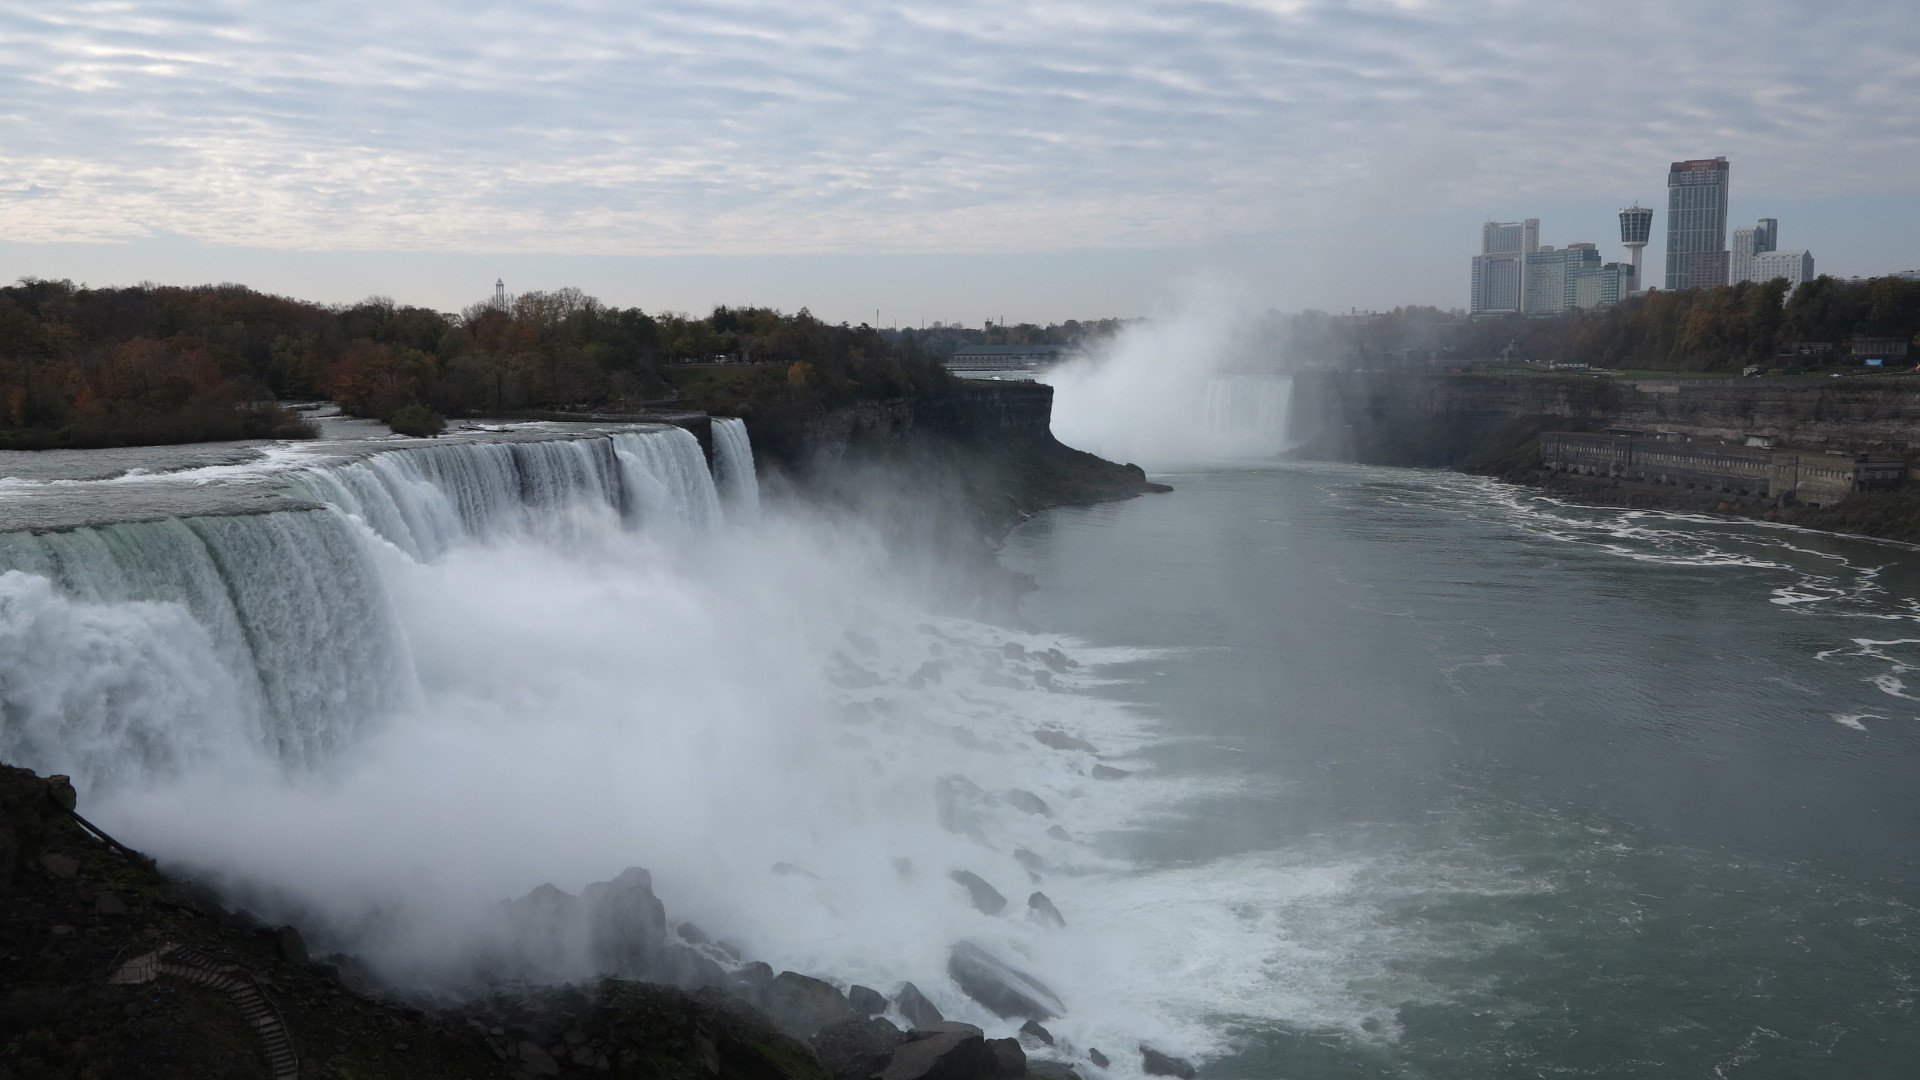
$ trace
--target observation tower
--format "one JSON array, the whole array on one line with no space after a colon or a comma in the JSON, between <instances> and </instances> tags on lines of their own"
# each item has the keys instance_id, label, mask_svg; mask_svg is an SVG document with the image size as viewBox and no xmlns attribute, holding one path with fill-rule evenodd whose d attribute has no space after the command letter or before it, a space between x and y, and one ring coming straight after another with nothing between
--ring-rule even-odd
<instances>
[{"instance_id":1,"label":"observation tower","mask_svg":"<svg viewBox=\"0 0 1920 1080\"><path fill-rule=\"evenodd\" d=\"M1642 273L1642 263L1643 251L1649 241L1654 211L1636 204L1632 207L1623 209L1619 213L1621 242L1629 251L1634 280L1633 291L1644 291L1646 287Z\"/></svg>"}]
</instances>

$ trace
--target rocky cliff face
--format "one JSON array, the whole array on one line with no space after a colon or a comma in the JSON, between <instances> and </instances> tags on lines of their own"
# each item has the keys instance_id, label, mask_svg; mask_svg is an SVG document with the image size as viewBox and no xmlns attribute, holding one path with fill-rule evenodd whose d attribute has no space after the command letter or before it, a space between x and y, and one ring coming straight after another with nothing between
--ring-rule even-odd
<instances>
[{"instance_id":1,"label":"rocky cliff face","mask_svg":"<svg viewBox=\"0 0 1920 1080\"><path fill-rule=\"evenodd\" d=\"M1893 376L1780 379L1633 379L1585 375L1403 374L1376 372L1309 372L1298 377L1294 398L1294 430L1328 455L1371 459L1378 448L1369 429L1388 426L1448 429L1455 439L1432 450L1441 457L1465 452L1457 437L1518 420L1537 418L1563 421L1570 430L1587 430L1612 426L1683 432L1696 438L1742 442L1747 435L1770 435L1784 442L1838 445L1903 453L1920 438L1920 379Z\"/></svg>"}]
</instances>

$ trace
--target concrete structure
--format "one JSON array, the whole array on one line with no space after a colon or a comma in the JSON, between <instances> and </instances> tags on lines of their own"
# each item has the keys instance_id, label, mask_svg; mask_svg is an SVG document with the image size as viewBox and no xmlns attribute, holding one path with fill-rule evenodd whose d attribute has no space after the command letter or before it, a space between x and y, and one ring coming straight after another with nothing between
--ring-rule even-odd
<instances>
[{"instance_id":1,"label":"concrete structure","mask_svg":"<svg viewBox=\"0 0 1920 1080\"><path fill-rule=\"evenodd\" d=\"M1856 336L1851 343L1851 354L1858 357L1891 360L1903 359L1908 356L1910 349L1910 342L1903 338L1879 338Z\"/></svg>"},{"instance_id":2,"label":"concrete structure","mask_svg":"<svg viewBox=\"0 0 1920 1080\"><path fill-rule=\"evenodd\" d=\"M1472 259L1470 313L1480 315L1513 314L1526 310L1526 257L1538 249L1539 219L1526 219L1520 222L1486 222L1483 226L1482 253Z\"/></svg>"},{"instance_id":3,"label":"concrete structure","mask_svg":"<svg viewBox=\"0 0 1920 1080\"><path fill-rule=\"evenodd\" d=\"M1634 290L1642 288L1644 283L1642 258L1644 249L1649 242L1654 211L1650 208L1641 207L1636 203L1633 207L1622 209L1619 213L1621 242L1629 251Z\"/></svg>"},{"instance_id":4,"label":"concrete structure","mask_svg":"<svg viewBox=\"0 0 1920 1080\"><path fill-rule=\"evenodd\" d=\"M1764 282L1783 277L1794 287L1814 278L1814 259L1808 251L1801 249L1790 251L1768 251L1755 254L1752 259L1752 280Z\"/></svg>"},{"instance_id":5,"label":"concrete structure","mask_svg":"<svg viewBox=\"0 0 1920 1080\"><path fill-rule=\"evenodd\" d=\"M1583 267L1573 275L1572 306L1589 310L1616 303L1635 292L1637 279L1634 268L1627 264L1615 262L1596 267Z\"/></svg>"},{"instance_id":6,"label":"concrete structure","mask_svg":"<svg viewBox=\"0 0 1920 1080\"><path fill-rule=\"evenodd\" d=\"M1729 254L1727 250L1727 221L1730 166L1724 157L1673 162L1670 167L1665 285L1667 289L1700 288L1725 284L1729 279Z\"/></svg>"},{"instance_id":7,"label":"concrete structure","mask_svg":"<svg viewBox=\"0 0 1920 1080\"><path fill-rule=\"evenodd\" d=\"M1034 368L1057 361L1066 348L1059 345L988 346L971 345L957 348L946 363L949 370L986 370Z\"/></svg>"},{"instance_id":8,"label":"concrete structure","mask_svg":"<svg viewBox=\"0 0 1920 1080\"><path fill-rule=\"evenodd\" d=\"M1743 226L1734 230L1729 269L1729 284L1737 284L1744 281L1767 280L1755 277L1753 260L1756 255L1777 250L1778 238L1778 219L1763 218L1754 226Z\"/></svg>"},{"instance_id":9,"label":"concrete structure","mask_svg":"<svg viewBox=\"0 0 1920 1080\"><path fill-rule=\"evenodd\" d=\"M1575 243L1558 250L1547 244L1524 256L1525 291L1522 309L1529 314L1552 314L1564 311L1575 306L1578 279L1582 271L1600 269L1601 261L1596 245L1589 243Z\"/></svg>"},{"instance_id":10,"label":"concrete structure","mask_svg":"<svg viewBox=\"0 0 1920 1080\"><path fill-rule=\"evenodd\" d=\"M1816 506L1830 505L1856 492L1897 490L1907 478L1904 459L1840 451L1777 450L1762 446L1738 446L1692 443L1673 433L1618 431L1608 434L1552 432L1541 434L1539 444L1543 466L1557 471L1618 478L1770 500L1776 503L1799 503Z\"/></svg>"}]
</instances>

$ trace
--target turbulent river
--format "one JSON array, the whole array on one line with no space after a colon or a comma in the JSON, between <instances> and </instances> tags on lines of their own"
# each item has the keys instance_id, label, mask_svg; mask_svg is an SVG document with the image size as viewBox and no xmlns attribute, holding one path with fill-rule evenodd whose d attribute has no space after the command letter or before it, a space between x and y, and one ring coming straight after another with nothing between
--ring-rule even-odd
<instances>
[{"instance_id":1,"label":"turbulent river","mask_svg":"<svg viewBox=\"0 0 1920 1080\"><path fill-rule=\"evenodd\" d=\"M499 902L549 882L570 890L645 865L669 911L772 965L890 991L911 979L949 1016L1013 1032L945 977L949 946L967 940L1043 979L1066 1006L1050 1027L1071 1061L1105 1047L1115 1076L1137 1075L1143 1039L1225 1077L1894 1076L1919 1057L1914 896L1920 701L1920 561L1910 549L1722 520L1564 507L1511 488L1443 473L1279 464L1175 472L1172 494L1044 514L1013 532L1002 561L1038 580L1013 628L951 614L969 583L872 521L759 494L744 426L718 423L710 466L691 435L673 428L515 429L439 440L270 447L168 470L121 451L1 482L0 681L0 761L73 774L94 820L163 861L421 995L462 992ZM1285 407L1283 386L1197 393L1205 417L1253 425ZM1011 902L989 915L948 874L973 872ZM590 977L587 957L552 955L550 978ZM1059 908L1065 927L1025 916L1034 891Z\"/></svg>"},{"instance_id":2,"label":"turbulent river","mask_svg":"<svg viewBox=\"0 0 1920 1080\"><path fill-rule=\"evenodd\" d=\"M1106 851L1132 868L1107 902L1119 968L1205 1026L1214 1076L1412 1077L1577 1076L1857 1077L1906 1075L1920 1058L1920 925L1915 886L1920 833L1920 554L1905 547L1719 519L1569 507L1493 482L1436 472L1324 465L1286 465L1170 474L1172 495L1050 514L1017 532L1005 559L1042 582L1024 609L1039 627L1147 651L1105 669L1105 697L1130 704L1161 738L1143 753L1169 800L1160 819L1106 837Z\"/></svg>"}]
</instances>

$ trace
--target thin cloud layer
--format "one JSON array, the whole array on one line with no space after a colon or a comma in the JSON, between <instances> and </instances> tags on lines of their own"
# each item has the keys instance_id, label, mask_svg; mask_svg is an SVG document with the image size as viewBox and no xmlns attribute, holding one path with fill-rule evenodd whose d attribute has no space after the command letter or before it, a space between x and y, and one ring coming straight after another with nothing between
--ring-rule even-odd
<instances>
[{"instance_id":1,"label":"thin cloud layer","mask_svg":"<svg viewBox=\"0 0 1920 1080\"><path fill-rule=\"evenodd\" d=\"M1894 3L1774 0L1588 5L1442 0L974 3L680 2L653 3L0 3L0 235L19 241L119 240L164 235L271 248L506 251L620 254L868 251L991 251L1174 246L1413 209L1497 208L1533 196L1649 197L1672 156L1728 154L1745 193L1841 195L1909 191L1920 170L1920 23Z\"/></svg>"}]
</instances>

